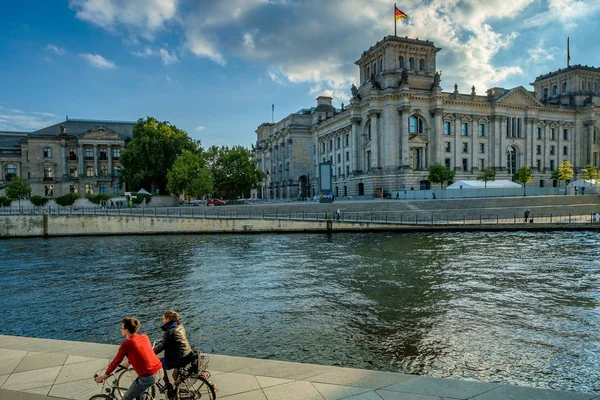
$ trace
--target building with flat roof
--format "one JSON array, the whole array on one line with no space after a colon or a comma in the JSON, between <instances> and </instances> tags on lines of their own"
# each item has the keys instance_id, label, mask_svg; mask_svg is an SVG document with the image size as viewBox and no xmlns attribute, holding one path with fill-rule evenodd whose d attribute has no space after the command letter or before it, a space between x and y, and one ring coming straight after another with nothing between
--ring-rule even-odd
<instances>
[{"instance_id":1,"label":"building with flat roof","mask_svg":"<svg viewBox=\"0 0 600 400\"><path fill-rule=\"evenodd\" d=\"M552 179L552 173L565 159L574 166L576 174L587 164L600 165L600 68L576 65L538 76L532 84L533 92L521 86L509 89L493 87L478 95L474 85L466 94L460 93L455 83L452 93L441 91L442 75L436 68L436 56L440 50L432 41L388 36L361 54L356 62L359 72L359 87L352 85L352 98L349 105L335 108L330 97L318 97L317 106L300 110L274 123L263 123L256 129L257 141L254 147L256 162L265 175L259 195L268 199L294 199L313 196L319 193L319 164L331 164L333 195L338 196L385 196L396 190L429 189L428 170L434 164L444 165L456 171L456 180L474 180L485 168L494 168L498 179L510 179L522 166L531 165L535 180L530 185L546 186L557 184Z\"/></svg>"}]
</instances>

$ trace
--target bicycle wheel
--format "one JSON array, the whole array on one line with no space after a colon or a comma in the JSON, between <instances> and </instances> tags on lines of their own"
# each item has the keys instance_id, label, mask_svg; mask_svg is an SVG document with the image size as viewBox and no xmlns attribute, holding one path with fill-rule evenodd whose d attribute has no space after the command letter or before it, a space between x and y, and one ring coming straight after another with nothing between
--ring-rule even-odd
<instances>
[{"instance_id":1,"label":"bicycle wheel","mask_svg":"<svg viewBox=\"0 0 600 400\"><path fill-rule=\"evenodd\" d=\"M190 376L178 384L176 390L176 400L215 400L216 396L214 386L213 384L201 376Z\"/></svg>"},{"instance_id":2,"label":"bicycle wheel","mask_svg":"<svg viewBox=\"0 0 600 400\"><path fill-rule=\"evenodd\" d=\"M110 400L112 399L109 395L103 394L97 394L93 396L88 400Z\"/></svg>"},{"instance_id":3,"label":"bicycle wheel","mask_svg":"<svg viewBox=\"0 0 600 400\"><path fill-rule=\"evenodd\" d=\"M121 398L129 388L133 382L138 376L137 374L133 369L129 368L121 372L118 376L116 383L116 391L119 395ZM153 399L156 399L156 386L154 385L145 391L150 394Z\"/></svg>"}]
</instances>

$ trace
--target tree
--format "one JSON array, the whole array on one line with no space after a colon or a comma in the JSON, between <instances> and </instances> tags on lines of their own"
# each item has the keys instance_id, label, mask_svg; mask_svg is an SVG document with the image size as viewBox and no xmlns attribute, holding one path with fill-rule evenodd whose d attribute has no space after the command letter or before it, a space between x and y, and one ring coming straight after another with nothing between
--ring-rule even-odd
<instances>
[{"instance_id":1,"label":"tree","mask_svg":"<svg viewBox=\"0 0 600 400\"><path fill-rule=\"evenodd\" d=\"M482 170L482 174L477 177L478 180L480 180L484 181L484 187L487 188L487 182L490 181L494 181L496 177L496 173L493 169L489 168Z\"/></svg>"},{"instance_id":2,"label":"tree","mask_svg":"<svg viewBox=\"0 0 600 400\"><path fill-rule=\"evenodd\" d=\"M530 166L524 166L517 171L517 180L522 183L523 183L524 192L524 196L526 196L526 185L530 182L532 181L533 177Z\"/></svg>"},{"instance_id":3,"label":"tree","mask_svg":"<svg viewBox=\"0 0 600 400\"><path fill-rule=\"evenodd\" d=\"M183 150L174 163L172 168L168 171L167 178L168 179L167 188L170 193L176 195L185 194L200 197L212 193L213 187L213 181L211 172L206 168L204 159L198 151Z\"/></svg>"},{"instance_id":4,"label":"tree","mask_svg":"<svg viewBox=\"0 0 600 400\"><path fill-rule=\"evenodd\" d=\"M560 182L561 180L566 182L567 181L572 179L574 174L572 165L566 160L553 172L553 178L558 180L559 181L559 185L560 187ZM565 188L565 195L567 194L567 190Z\"/></svg>"},{"instance_id":5,"label":"tree","mask_svg":"<svg viewBox=\"0 0 600 400\"><path fill-rule=\"evenodd\" d=\"M167 188L167 171L171 169L176 159L184 150L197 151L198 143L193 141L185 131L181 130L165 121L161 122L152 117L144 119L139 119L133 127L133 138L128 144L126 149L121 155L122 173L119 181L126 184L129 189L138 190L145 187L150 189L152 193L156 193L156 189L161 193L165 193Z\"/></svg>"},{"instance_id":6,"label":"tree","mask_svg":"<svg viewBox=\"0 0 600 400\"><path fill-rule=\"evenodd\" d=\"M31 188L28 183L24 181L21 177L15 177L10 181L5 190L5 193L9 199L18 199L20 207L20 200L28 197L31 192Z\"/></svg>"},{"instance_id":7,"label":"tree","mask_svg":"<svg viewBox=\"0 0 600 400\"><path fill-rule=\"evenodd\" d=\"M444 183L453 181L455 177L455 172L449 169L448 167L437 164L430 167L428 175L428 179L431 183L436 184L440 184L442 189Z\"/></svg>"},{"instance_id":8,"label":"tree","mask_svg":"<svg viewBox=\"0 0 600 400\"><path fill-rule=\"evenodd\" d=\"M600 172L598 172L598 170L596 166L592 165L587 165L583 167L583 172L581 175L581 179L590 180L600 180Z\"/></svg>"},{"instance_id":9,"label":"tree","mask_svg":"<svg viewBox=\"0 0 600 400\"><path fill-rule=\"evenodd\" d=\"M250 150L242 146L235 146L230 149L228 146L221 147L216 155L214 145L207 153L207 162L212 172L214 179L214 191L219 196L228 199L234 199L245 194L249 194L250 190L258 187L263 178L263 174L254 161L253 156Z\"/></svg>"}]
</instances>

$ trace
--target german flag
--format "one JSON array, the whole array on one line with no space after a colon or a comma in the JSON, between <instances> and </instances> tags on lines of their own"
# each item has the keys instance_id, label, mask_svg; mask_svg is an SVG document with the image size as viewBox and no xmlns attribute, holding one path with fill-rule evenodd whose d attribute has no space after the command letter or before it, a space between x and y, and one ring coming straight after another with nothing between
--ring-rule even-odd
<instances>
[{"instance_id":1,"label":"german flag","mask_svg":"<svg viewBox=\"0 0 600 400\"><path fill-rule=\"evenodd\" d=\"M395 19L396 21L400 19L408 19L408 15L399 9L395 6Z\"/></svg>"}]
</instances>

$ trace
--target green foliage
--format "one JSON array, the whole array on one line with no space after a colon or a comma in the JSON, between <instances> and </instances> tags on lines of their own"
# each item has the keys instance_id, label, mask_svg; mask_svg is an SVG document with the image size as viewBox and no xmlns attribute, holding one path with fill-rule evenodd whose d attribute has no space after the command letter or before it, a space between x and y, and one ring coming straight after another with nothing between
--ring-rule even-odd
<instances>
[{"instance_id":1,"label":"green foliage","mask_svg":"<svg viewBox=\"0 0 600 400\"><path fill-rule=\"evenodd\" d=\"M445 182L452 182L455 177L455 172L449 169L448 167L437 164L430 167L428 175L428 179L431 183L436 184L440 184L442 188Z\"/></svg>"},{"instance_id":2,"label":"green foliage","mask_svg":"<svg viewBox=\"0 0 600 400\"><path fill-rule=\"evenodd\" d=\"M572 179L574 174L572 165L566 160L561 164L561 166L556 169L556 178L560 181L567 181Z\"/></svg>"},{"instance_id":3,"label":"green foliage","mask_svg":"<svg viewBox=\"0 0 600 400\"><path fill-rule=\"evenodd\" d=\"M179 195L184 193L189 196L202 197L212 193L213 189L213 182L212 173L206 168L204 159L200 153L187 150L183 150L182 154L177 158L172 168L167 175L168 181L167 188L170 193L175 195Z\"/></svg>"},{"instance_id":4,"label":"green foliage","mask_svg":"<svg viewBox=\"0 0 600 400\"><path fill-rule=\"evenodd\" d=\"M496 172L491 168L487 168L482 171L481 175L479 175L476 179L484 181L484 183L485 189L487 186L487 182L490 181L494 181L496 177Z\"/></svg>"},{"instance_id":5,"label":"green foliage","mask_svg":"<svg viewBox=\"0 0 600 400\"><path fill-rule=\"evenodd\" d=\"M242 146L235 146L231 148L225 146L218 149L214 146L205 153L205 160L211 171L214 179L214 196L227 199L235 199L239 197L248 197L251 189L257 188L263 178L263 173L258 168L253 159L253 156L250 150Z\"/></svg>"},{"instance_id":6,"label":"green foliage","mask_svg":"<svg viewBox=\"0 0 600 400\"><path fill-rule=\"evenodd\" d=\"M49 200L49 198L41 196L35 195L33 196L31 196L29 200L34 206L41 207L45 205Z\"/></svg>"},{"instance_id":7,"label":"green foliage","mask_svg":"<svg viewBox=\"0 0 600 400\"><path fill-rule=\"evenodd\" d=\"M105 201L111 198L111 195L103 193L98 193L100 194L91 195L87 195L86 198L91 202L95 204L99 204L103 201Z\"/></svg>"},{"instance_id":8,"label":"green foliage","mask_svg":"<svg viewBox=\"0 0 600 400\"><path fill-rule=\"evenodd\" d=\"M0 196L0 206L3 207L9 207L11 203L11 199L5 196Z\"/></svg>"},{"instance_id":9,"label":"green foliage","mask_svg":"<svg viewBox=\"0 0 600 400\"><path fill-rule=\"evenodd\" d=\"M6 196L11 199L15 199L20 200L26 198L30 195L31 191L31 187L20 177L14 177L7 186L5 190Z\"/></svg>"},{"instance_id":10,"label":"green foliage","mask_svg":"<svg viewBox=\"0 0 600 400\"><path fill-rule=\"evenodd\" d=\"M516 178L519 182L523 183L524 192L524 196L526 193L526 187L529 182L531 182L534 176L533 175L530 166L524 166L518 170L516 174Z\"/></svg>"},{"instance_id":11,"label":"green foliage","mask_svg":"<svg viewBox=\"0 0 600 400\"><path fill-rule=\"evenodd\" d=\"M56 198L55 201L58 205L63 206L69 206L73 204L79 198L78 194L73 193L69 193L62 196Z\"/></svg>"},{"instance_id":12,"label":"green foliage","mask_svg":"<svg viewBox=\"0 0 600 400\"><path fill-rule=\"evenodd\" d=\"M580 177L581 179L590 180L600 180L600 172L598 172L598 170L596 166L592 165L587 165L583 167L583 171Z\"/></svg>"},{"instance_id":13,"label":"green foliage","mask_svg":"<svg viewBox=\"0 0 600 400\"><path fill-rule=\"evenodd\" d=\"M152 117L144 119L139 119L133 128L133 138L128 144L126 149L121 156L121 162L122 168L120 178L120 183L124 183L130 188L149 187L153 194L158 188L160 193L167 193L167 171L171 169L176 159L184 150L197 151L200 145L191 139L185 131L181 130L165 121L161 122Z\"/></svg>"},{"instance_id":14,"label":"green foliage","mask_svg":"<svg viewBox=\"0 0 600 400\"><path fill-rule=\"evenodd\" d=\"M145 201L146 204L149 204L152 199L152 196L148 194L141 194L136 192L132 192L132 196L134 196L136 197L132 199L134 204L141 204Z\"/></svg>"}]
</instances>

